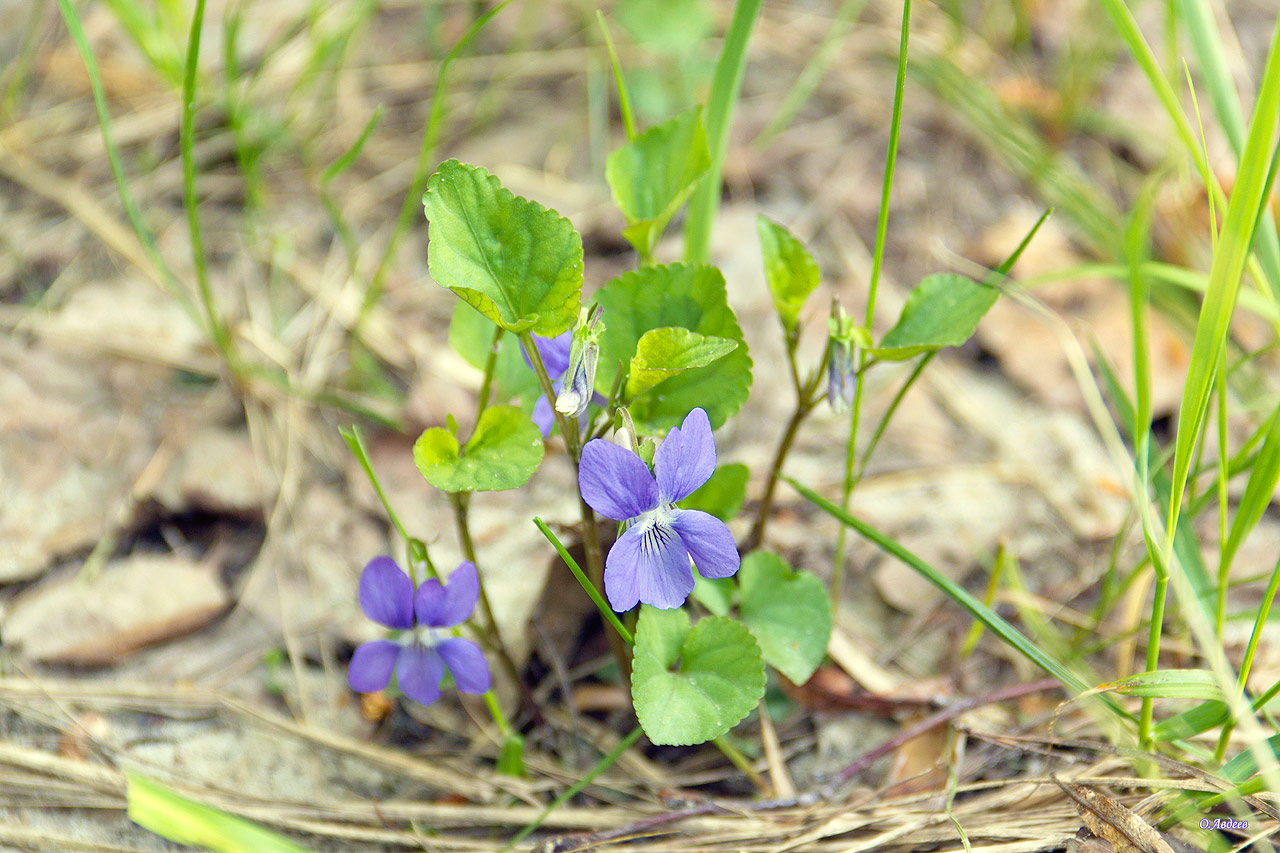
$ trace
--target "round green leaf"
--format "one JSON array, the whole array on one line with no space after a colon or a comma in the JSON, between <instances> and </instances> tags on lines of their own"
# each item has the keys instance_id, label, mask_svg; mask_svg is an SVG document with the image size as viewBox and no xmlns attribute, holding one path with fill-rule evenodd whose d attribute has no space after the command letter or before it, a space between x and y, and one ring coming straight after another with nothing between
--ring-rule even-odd
<instances>
[{"instance_id":1,"label":"round green leaf","mask_svg":"<svg viewBox=\"0 0 1280 853\"><path fill-rule=\"evenodd\" d=\"M704 617L690 630L688 614L681 610L660 610L644 605L637 626L632 685L633 701L639 722L652 743L663 745L694 745L726 733L754 708L764 692L765 678L759 647L744 624L719 616Z\"/></svg>"},{"instance_id":2,"label":"round green leaf","mask_svg":"<svg viewBox=\"0 0 1280 853\"><path fill-rule=\"evenodd\" d=\"M885 335L879 346L869 351L882 360L904 360L924 352L963 344L974 332L978 323L999 297L999 289L956 274L936 274L925 277L911 292L896 325Z\"/></svg>"},{"instance_id":3,"label":"round green leaf","mask_svg":"<svg viewBox=\"0 0 1280 853\"><path fill-rule=\"evenodd\" d=\"M537 468L543 456L544 446L540 432L528 414L513 406L494 406L485 411L465 447L460 448L457 439L448 429L436 428L427 429L415 444L413 454L418 468L431 485L445 492L496 491L516 488L528 481Z\"/></svg>"},{"instance_id":4,"label":"round green leaf","mask_svg":"<svg viewBox=\"0 0 1280 853\"><path fill-rule=\"evenodd\" d=\"M649 129L610 154L606 166L606 177L617 205L629 224L622 234L643 256L650 255L664 229L690 195L710 166L711 161L700 107L695 107Z\"/></svg>"},{"instance_id":5,"label":"round green leaf","mask_svg":"<svg viewBox=\"0 0 1280 853\"><path fill-rule=\"evenodd\" d=\"M799 314L806 300L819 283L820 273L816 262L805 246L786 229L761 215L757 219L757 230L761 244L766 280L772 296L774 307L786 329L793 330L797 325Z\"/></svg>"},{"instance_id":6,"label":"round green leaf","mask_svg":"<svg viewBox=\"0 0 1280 853\"><path fill-rule=\"evenodd\" d=\"M683 371L709 365L733 351L739 344L735 341L697 333L677 326L646 331L638 342L636 355L632 358L626 389L628 396L633 398Z\"/></svg>"},{"instance_id":7,"label":"round green leaf","mask_svg":"<svg viewBox=\"0 0 1280 853\"><path fill-rule=\"evenodd\" d=\"M606 327L601 337L600 377L612 377L614 364L628 363L637 352L638 343L646 331L667 327L681 327L705 336L713 336L738 342L737 348L712 364L683 371L661 382L637 397L628 408L641 430L662 431L680 424L689 411L698 406L707 411L713 430L738 411L748 397L752 363L740 327L727 302L724 278L718 269L710 266L676 264L667 266L651 266L614 278L596 294L596 300L603 308Z\"/></svg>"},{"instance_id":8,"label":"round green leaf","mask_svg":"<svg viewBox=\"0 0 1280 853\"><path fill-rule=\"evenodd\" d=\"M582 240L567 219L533 201L515 196L485 169L451 160L442 163L430 180L422 201L429 224L428 264L431 276L495 323L512 332L532 331L549 338L569 329L579 315L583 273Z\"/></svg>"},{"instance_id":9,"label":"round green leaf","mask_svg":"<svg viewBox=\"0 0 1280 853\"><path fill-rule=\"evenodd\" d=\"M807 572L795 572L776 554L756 550L744 558L738 576L740 591L740 617L758 641L765 660L795 684L804 684L824 659L832 628L832 613L825 589L817 576Z\"/></svg>"}]
</instances>

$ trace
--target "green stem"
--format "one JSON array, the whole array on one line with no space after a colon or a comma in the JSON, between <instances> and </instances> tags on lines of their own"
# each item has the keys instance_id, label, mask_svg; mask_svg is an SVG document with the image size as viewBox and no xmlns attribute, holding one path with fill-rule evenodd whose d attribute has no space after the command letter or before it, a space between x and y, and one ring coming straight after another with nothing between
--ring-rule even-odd
<instances>
[{"instance_id":1,"label":"green stem","mask_svg":"<svg viewBox=\"0 0 1280 853\"><path fill-rule=\"evenodd\" d=\"M685 258L688 263L701 264L709 261L712 230L721 195L723 167L727 150L732 111L741 86L749 38L763 0L737 0L734 12L714 74L706 115L706 128L708 144L712 156L709 170L690 199L685 226Z\"/></svg>"},{"instance_id":2,"label":"green stem","mask_svg":"<svg viewBox=\"0 0 1280 853\"><path fill-rule=\"evenodd\" d=\"M555 407L556 392L530 332L522 332L519 337L533 367L543 393L551 403L553 412L572 462L576 488L581 452L581 439L578 432L576 419L571 421ZM582 497L577 488L582 523L582 532L588 575L593 585L602 592L604 588L604 564L594 512ZM611 646L625 682L630 683L630 655L628 647L615 635L609 634Z\"/></svg>"},{"instance_id":3,"label":"green stem","mask_svg":"<svg viewBox=\"0 0 1280 853\"><path fill-rule=\"evenodd\" d=\"M714 744L738 770L744 774L757 790L767 796L771 791L769 786L752 766L749 760L738 748L733 745L725 735L721 735L713 739Z\"/></svg>"},{"instance_id":4,"label":"green stem","mask_svg":"<svg viewBox=\"0 0 1280 853\"><path fill-rule=\"evenodd\" d=\"M911 0L904 0L901 24L899 52L891 121L873 254L864 326L868 329L872 328L886 242L890 200L900 134L902 108L904 96L911 12ZM855 483L854 462L856 454L857 431L864 394L865 377L863 372L868 358L866 351L859 349L859 369L855 384L855 393L850 419L850 430L846 450L841 508L847 511ZM839 533L834 561L831 591L833 606L838 605L838 596L842 590L845 569L844 562L848 528L842 527Z\"/></svg>"},{"instance_id":5,"label":"green stem","mask_svg":"<svg viewBox=\"0 0 1280 853\"><path fill-rule=\"evenodd\" d=\"M502 709L493 690L490 690L483 694L483 698L492 718L498 728L504 740L515 733L508 719Z\"/></svg>"},{"instance_id":6,"label":"green stem","mask_svg":"<svg viewBox=\"0 0 1280 853\"><path fill-rule=\"evenodd\" d=\"M629 646L634 646L634 638L631 632L623 625L597 588L593 584L554 533L541 518L535 516L532 521L552 545L595 605L606 622L611 625L621 638Z\"/></svg>"},{"instance_id":7,"label":"green stem","mask_svg":"<svg viewBox=\"0 0 1280 853\"><path fill-rule=\"evenodd\" d=\"M796 406L776 450L755 522L745 544L744 551L749 552L759 547L764 542L764 533L771 511L777 484L786 457L789 453L800 426L815 406L815 394L827 367L831 352L830 347L825 348L821 361L802 385L795 359L798 340L794 332L787 331L786 336L787 351L791 377L796 394Z\"/></svg>"},{"instance_id":8,"label":"green stem","mask_svg":"<svg viewBox=\"0 0 1280 853\"><path fill-rule=\"evenodd\" d=\"M1157 561L1152 561L1156 571L1154 586L1154 594L1146 657L1146 672L1152 672L1158 669L1160 645L1163 624L1168 582L1168 570ZM1139 744L1141 749L1150 749L1152 745L1151 734L1153 711L1153 700L1149 697L1142 698L1139 720Z\"/></svg>"},{"instance_id":9,"label":"green stem","mask_svg":"<svg viewBox=\"0 0 1280 853\"><path fill-rule=\"evenodd\" d=\"M531 713L540 716L532 696L520 675L519 669L506 646L500 632L482 574L477 570L479 581L479 601L485 624L486 632L501 663L508 676L520 692ZM464 558L479 567L476 552L469 528L467 497L459 493L450 493L449 498L454 513L456 528Z\"/></svg>"},{"instance_id":10,"label":"green stem","mask_svg":"<svg viewBox=\"0 0 1280 853\"><path fill-rule=\"evenodd\" d=\"M505 853L534 832L551 813L582 791L601 773L617 761L625 751L635 744L643 732L638 726L630 732L622 741L585 774L583 778L554 799L535 820L520 830L501 850Z\"/></svg>"},{"instance_id":11,"label":"green stem","mask_svg":"<svg viewBox=\"0 0 1280 853\"><path fill-rule=\"evenodd\" d=\"M495 332L492 339L483 372L482 382L478 395L476 417L477 424L484 412L488 407L491 398L493 381L504 331L501 327L495 327Z\"/></svg>"}]
</instances>

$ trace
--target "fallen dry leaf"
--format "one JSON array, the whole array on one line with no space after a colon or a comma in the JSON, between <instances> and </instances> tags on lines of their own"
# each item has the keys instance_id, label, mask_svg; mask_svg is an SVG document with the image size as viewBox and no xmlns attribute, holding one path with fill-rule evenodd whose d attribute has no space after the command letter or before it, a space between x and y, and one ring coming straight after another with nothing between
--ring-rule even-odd
<instances>
[{"instance_id":1,"label":"fallen dry leaf","mask_svg":"<svg viewBox=\"0 0 1280 853\"><path fill-rule=\"evenodd\" d=\"M1174 853L1173 849L1156 829L1118 802L1090 788L1054 779L1073 801L1085 825L1094 835L1111 843L1117 853Z\"/></svg>"},{"instance_id":2,"label":"fallen dry leaf","mask_svg":"<svg viewBox=\"0 0 1280 853\"><path fill-rule=\"evenodd\" d=\"M8 610L0 629L5 644L17 647L28 661L103 666L143 647L196 630L224 611L229 597L212 570L177 555L140 554L109 563L95 579L84 581L68 576L37 587L21 595Z\"/></svg>"}]
</instances>

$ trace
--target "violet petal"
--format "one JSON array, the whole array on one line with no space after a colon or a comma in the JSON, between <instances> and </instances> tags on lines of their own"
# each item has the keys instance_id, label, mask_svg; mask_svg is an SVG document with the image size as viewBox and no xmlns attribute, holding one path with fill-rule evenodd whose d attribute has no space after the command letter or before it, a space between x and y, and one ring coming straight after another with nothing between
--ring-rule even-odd
<instances>
[{"instance_id":1,"label":"violet petal","mask_svg":"<svg viewBox=\"0 0 1280 853\"><path fill-rule=\"evenodd\" d=\"M413 606L414 592L412 580L390 557L380 556L370 561L363 570L359 583L358 599L362 610L368 618L386 627L403 630L413 627Z\"/></svg>"},{"instance_id":2,"label":"violet petal","mask_svg":"<svg viewBox=\"0 0 1280 853\"><path fill-rule=\"evenodd\" d=\"M654 459L654 472L658 483L661 503L667 504L682 500L706 482L714 471L716 463L716 451L708 416L702 408L695 408L686 417L681 427L672 429L657 450Z\"/></svg>"},{"instance_id":3,"label":"violet petal","mask_svg":"<svg viewBox=\"0 0 1280 853\"><path fill-rule=\"evenodd\" d=\"M678 510L671 523L690 554L701 575L707 578L724 578L735 574L740 566L740 558L733 537L723 521L705 512L694 510Z\"/></svg>"},{"instance_id":4,"label":"violet petal","mask_svg":"<svg viewBox=\"0 0 1280 853\"><path fill-rule=\"evenodd\" d=\"M404 695L424 705L429 705L441 697L439 686L444 674L444 663L435 649L414 643L404 647L399 656L396 669L399 686Z\"/></svg>"},{"instance_id":5,"label":"violet petal","mask_svg":"<svg viewBox=\"0 0 1280 853\"><path fill-rule=\"evenodd\" d=\"M626 531L615 543L607 556L604 577L606 594L614 611L623 612L641 602L663 609L679 607L692 591L694 583L687 550L674 530L668 526L657 524L652 526L636 526Z\"/></svg>"},{"instance_id":6,"label":"violet petal","mask_svg":"<svg viewBox=\"0 0 1280 853\"><path fill-rule=\"evenodd\" d=\"M387 687L401 649L397 643L387 640L377 640L364 643L355 650L348 669L348 683L353 690L362 693L374 693Z\"/></svg>"},{"instance_id":7,"label":"violet petal","mask_svg":"<svg viewBox=\"0 0 1280 853\"><path fill-rule=\"evenodd\" d=\"M552 338L545 338L537 335L533 336L534 342L541 359L550 379L554 381L562 376L568 368L573 335L572 329ZM532 362L527 352L522 347L522 351L526 364L533 368Z\"/></svg>"},{"instance_id":8,"label":"violet petal","mask_svg":"<svg viewBox=\"0 0 1280 853\"><path fill-rule=\"evenodd\" d=\"M488 691L491 685L491 678L487 660L478 645L470 640L462 638L451 638L439 644L436 649L447 665L450 672L459 691L472 694L482 694Z\"/></svg>"},{"instance_id":9,"label":"violet petal","mask_svg":"<svg viewBox=\"0 0 1280 853\"><path fill-rule=\"evenodd\" d=\"M446 584L442 586L437 580L429 579L420 586L415 601L415 610L420 623L432 627L452 627L460 624L468 618L474 609L479 595L479 582L477 570L473 563L464 560L450 576Z\"/></svg>"},{"instance_id":10,"label":"violet petal","mask_svg":"<svg viewBox=\"0 0 1280 853\"><path fill-rule=\"evenodd\" d=\"M644 462L632 452L603 439L593 439L583 447L579 470L579 485L583 499L594 509L607 517L623 521L658 507L658 487Z\"/></svg>"}]
</instances>

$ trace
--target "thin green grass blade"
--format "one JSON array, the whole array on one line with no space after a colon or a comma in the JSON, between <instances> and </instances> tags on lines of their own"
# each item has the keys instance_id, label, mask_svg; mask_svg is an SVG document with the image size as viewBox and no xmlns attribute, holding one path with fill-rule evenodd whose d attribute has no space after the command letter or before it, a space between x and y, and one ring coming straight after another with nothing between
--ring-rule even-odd
<instances>
[{"instance_id":1,"label":"thin green grass blade","mask_svg":"<svg viewBox=\"0 0 1280 853\"><path fill-rule=\"evenodd\" d=\"M181 796L161 784L133 772L127 772L127 812L130 819L147 830L176 843L204 848L217 853L306 853L307 848L254 823Z\"/></svg>"},{"instance_id":2,"label":"thin green grass blade","mask_svg":"<svg viewBox=\"0 0 1280 853\"><path fill-rule=\"evenodd\" d=\"M321 177L321 183L327 185L352 165L359 156L378 124L382 115L383 105L379 104L355 141L344 153L326 168Z\"/></svg>"},{"instance_id":3,"label":"thin green grass blade","mask_svg":"<svg viewBox=\"0 0 1280 853\"><path fill-rule=\"evenodd\" d=\"M1013 626L963 588L889 537L865 522L858 519L812 490L789 477L782 477L805 498L843 524L871 541L887 553L909 566L985 626L987 630L1015 649L1032 662L1060 681L1074 695L1088 691L1088 685L1069 669L1043 651Z\"/></svg>"},{"instance_id":4,"label":"thin green grass blade","mask_svg":"<svg viewBox=\"0 0 1280 853\"><path fill-rule=\"evenodd\" d=\"M1183 21L1218 121L1237 157L1242 155L1246 136L1246 124L1240 100L1223 46L1222 34L1218 28L1216 18L1206 0L1175 0L1178 15ZM1280 301L1280 237L1277 233L1275 218L1264 206L1262 226L1258 233L1256 249L1273 297Z\"/></svg>"},{"instance_id":5,"label":"thin green grass blade","mask_svg":"<svg viewBox=\"0 0 1280 853\"><path fill-rule=\"evenodd\" d=\"M1267 202L1264 193L1275 149L1274 139L1280 114L1280 19L1277 23L1235 185L1228 203L1221 235L1210 271L1209 282L1196 330L1186 384L1179 412L1168 520L1170 535L1176 529L1194 450L1205 418L1219 359L1228 336L1230 323L1261 207Z\"/></svg>"},{"instance_id":6,"label":"thin green grass blade","mask_svg":"<svg viewBox=\"0 0 1280 853\"><path fill-rule=\"evenodd\" d=\"M533 523L552 545L596 606L605 620L629 646L634 646L635 640L633 636L621 622L615 613L557 537L540 517L533 517Z\"/></svg>"},{"instance_id":7,"label":"thin green grass blade","mask_svg":"<svg viewBox=\"0 0 1280 853\"><path fill-rule=\"evenodd\" d=\"M155 234L142 218L140 210L130 190L119 150L115 143L100 72L94 54L85 34L81 20L71 0L56 0L70 34L85 65L106 153L118 194L127 217L149 260L155 268L165 288L199 327L203 322L198 311L171 268L159 252Z\"/></svg>"},{"instance_id":8,"label":"thin green grass blade","mask_svg":"<svg viewBox=\"0 0 1280 853\"><path fill-rule=\"evenodd\" d=\"M867 0L844 0L836 13L835 18L823 40L779 105L769 121L752 142L753 148L764 149L792 122L811 97L839 53L845 38L852 30L858 18L867 4Z\"/></svg>"},{"instance_id":9,"label":"thin green grass blade","mask_svg":"<svg viewBox=\"0 0 1280 853\"><path fill-rule=\"evenodd\" d=\"M1251 468L1244 492L1240 499L1222 550L1221 561L1223 566L1222 574L1228 573L1234 557L1247 535L1256 525L1269 505L1280 482L1280 406L1269 419L1265 438Z\"/></svg>"},{"instance_id":10,"label":"thin green grass blade","mask_svg":"<svg viewBox=\"0 0 1280 853\"><path fill-rule=\"evenodd\" d=\"M643 732L637 725L621 742L586 773L581 780L566 790L551 803L544 810L534 821L524 827L501 849L502 853L508 851L536 830L551 813L582 791L601 773L618 760L619 757L637 741Z\"/></svg>"},{"instance_id":11,"label":"thin green grass blade","mask_svg":"<svg viewBox=\"0 0 1280 853\"><path fill-rule=\"evenodd\" d=\"M704 264L709 261L712 230L720 199L723 169L733 108L738 96L745 67L748 41L763 0L737 0L733 17L723 43L722 51L715 70L705 118L708 143L712 157L712 164L700 187L694 193L689 204L684 230L686 263Z\"/></svg>"},{"instance_id":12,"label":"thin green grass blade","mask_svg":"<svg viewBox=\"0 0 1280 853\"><path fill-rule=\"evenodd\" d=\"M618 93L620 114L629 140L635 140L638 131L631 104L631 100L622 68L602 11L597 10L597 20L602 33L609 57L611 67Z\"/></svg>"},{"instance_id":13,"label":"thin green grass blade","mask_svg":"<svg viewBox=\"0 0 1280 853\"><path fill-rule=\"evenodd\" d=\"M199 203L195 187L194 134L195 102L199 53L206 0L196 0L192 18L183 75L182 92L182 109L179 136L179 145L182 168L183 199L199 297L203 308L206 330L224 357L230 360L232 353L232 343L229 331L220 318L210 284L198 210Z\"/></svg>"},{"instance_id":14,"label":"thin green grass blade","mask_svg":"<svg viewBox=\"0 0 1280 853\"><path fill-rule=\"evenodd\" d=\"M476 19L460 37L441 62L438 71L427 124L421 141L413 179L405 196L391 236L370 281L361 310L361 320L381 296L385 278L402 237L420 206L423 193L432 170L432 159L436 149L443 122L451 68L457 58L492 19L514 1L504 0Z\"/></svg>"}]
</instances>

